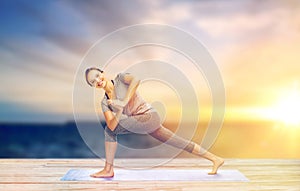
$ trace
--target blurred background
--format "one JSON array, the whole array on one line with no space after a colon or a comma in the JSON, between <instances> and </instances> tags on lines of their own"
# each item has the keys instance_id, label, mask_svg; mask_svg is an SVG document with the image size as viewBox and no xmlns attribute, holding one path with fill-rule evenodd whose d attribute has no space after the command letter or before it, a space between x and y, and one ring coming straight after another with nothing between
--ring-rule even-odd
<instances>
[{"instance_id":1,"label":"blurred background","mask_svg":"<svg viewBox=\"0 0 300 191\"><path fill-rule=\"evenodd\" d=\"M299 158L300 118L300 0L268 0L264 1L254 0L233 1L213 0L190 1L172 0L135 1L95 0L84 1L70 0L59 1L53 0L36 1L14 0L2 0L0 4L0 77L1 84L0 93L0 158L75 158L96 157L85 144L78 133L73 115L72 100L73 84L77 68L88 49L100 38L122 27L130 25L148 23L165 24L177 27L191 34L206 46L218 66L224 81L226 93L226 112L223 127L211 151L226 158ZM205 92L200 101L202 106L200 121L193 140L200 143L210 119L210 111L209 93ZM142 148L156 144L148 136L127 135L119 138L121 142L130 146L138 144ZM176 125L176 108L163 108L166 112L164 124L172 130ZM153 156L136 156L132 153L118 153L117 157L165 157L163 152ZM99 128L96 123L85 118L84 122L90 127ZM158 93L163 97L168 97L168 91L162 90ZM183 152L177 157L194 157ZM103 150L103 140L99 140L99 150ZM82 115L89 116L83 108ZM149 98L153 94L145 93ZM144 55L146 60L150 55ZM140 88L147 91L145 87Z\"/></svg>"}]
</instances>

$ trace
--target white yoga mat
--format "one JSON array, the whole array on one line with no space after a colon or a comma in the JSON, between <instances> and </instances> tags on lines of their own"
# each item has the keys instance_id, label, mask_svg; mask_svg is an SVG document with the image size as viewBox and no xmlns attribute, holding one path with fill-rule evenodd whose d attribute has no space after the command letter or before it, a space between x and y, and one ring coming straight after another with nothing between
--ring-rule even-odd
<instances>
[{"instance_id":1,"label":"white yoga mat","mask_svg":"<svg viewBox=\"0 0 300 191\"><path fill-rule=\"evenodd\" d=\"M165 169L154 169L136 170L114 169L114 178L93 178L89 176L99 170L93 169L71 169L59 180L64 181L225 181L242 182L249 181L242 173L237 170L219 170L217 175L208 175L209 170L189 170L191 169L181 170L183 169L178 170L172 169L173 170Z\"/></svg>"}]
</instances>

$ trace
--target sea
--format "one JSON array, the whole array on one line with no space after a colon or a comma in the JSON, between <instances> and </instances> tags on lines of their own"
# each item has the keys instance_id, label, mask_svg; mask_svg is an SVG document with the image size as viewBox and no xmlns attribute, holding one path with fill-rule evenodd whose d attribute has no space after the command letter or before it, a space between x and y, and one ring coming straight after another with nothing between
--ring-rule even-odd
<instances>
[{"instance_id":1,"label":"sea","mask_svg":"<svg viewBox=\"0 0 300 191\"><path fill-rule=\"evenodd\" d=\"M80 123L81 129L77 128L76 122L70 122L54 124L40 123L0 123L0 158L100 158L105 157L104 136L104 128L96 122L84 122ZM161 143L150 136L145 134L131 134L118 135L118 149L116 153L116 157L121 158L130 158L161 157L163 158L171 156L169 151L173 151L168 146L156 149L151 149L160 145Z\"/></svg>"},{"instance_id":2,"label":"sea","mask_svg":"<svg viewBox=\"0 0 300 191\"><path fill-rule=\"evenodd\" d=\"M0 123L0 158L105 158L104 135L103 123L91 122L80 122L68 121L64 123ZM263 158L298 159L300 156L299 148L300 132L300 128L294 128L272 122L229 122L225 121L212 146L208 151L225 158ZM189 153L162 143L149 135L145 134L136 134L132 133L118 136L118 148L116 154L116 158L173 158L178 157L187 158L196 157ZM207 124L199 124L197 131L193 132L192 141L200 144L206 132ZM185 135L181 132L188 132L191 128L189 124L186 124L178 135ZM166 127L177 133L174 124L165 124Z\"/></svg>"}]
</instances>

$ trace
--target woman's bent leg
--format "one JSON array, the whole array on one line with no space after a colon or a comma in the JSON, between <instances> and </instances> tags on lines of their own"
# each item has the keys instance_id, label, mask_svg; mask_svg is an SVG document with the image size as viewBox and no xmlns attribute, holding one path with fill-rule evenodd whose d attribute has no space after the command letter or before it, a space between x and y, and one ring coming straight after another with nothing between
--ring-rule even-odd
<instances>
[{"instance_id":1,"label":"woman's bent leg","mask_svg":"<svg viewBox=\"0 0 300 191\"><path fill-rule=\"evenodd\" d=\"M113 163L117 147L116 134L115 134L106 127L105 130L105 148L106 160L104 168L100 171L89 176L99 178L109 178L114 176L113 165Z\"/></svg>"},{"instance_id":2,"label":"woman's bent leg","mask_svg":"<svg viewBox=\"0 0 300 191\"><path fill-rule=\"evenodd\" d=\"M178 136L168 129L164 127L161 124L161 127L156 130L155 131L150 133L150 135L157 139L170 145L194 154L200 156L213 162L213 167L212 171L207 174L216 174L219 167L224 163L223 159L209 152L204 149L199 145L191 141L189 141Z\"/></svg>"}]
</instances>

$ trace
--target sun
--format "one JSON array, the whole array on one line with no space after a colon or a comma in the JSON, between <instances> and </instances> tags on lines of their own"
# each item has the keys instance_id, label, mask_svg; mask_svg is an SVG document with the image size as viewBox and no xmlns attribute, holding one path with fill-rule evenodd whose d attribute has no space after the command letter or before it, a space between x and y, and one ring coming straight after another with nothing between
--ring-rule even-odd
<instances>
[{"instance_id":1,"label":"sun","mask_svg":"<svg viewBox=\"0 0 300 191\"><path fill-rule=\"evenodd\" d=\"M300 92L298 91L293 91L291 92L290 92L282 98L281 98L273 109L272 113L274 120L277 120L283 123L288 127L300 127Z\"/></svg>"}]
</instances>

